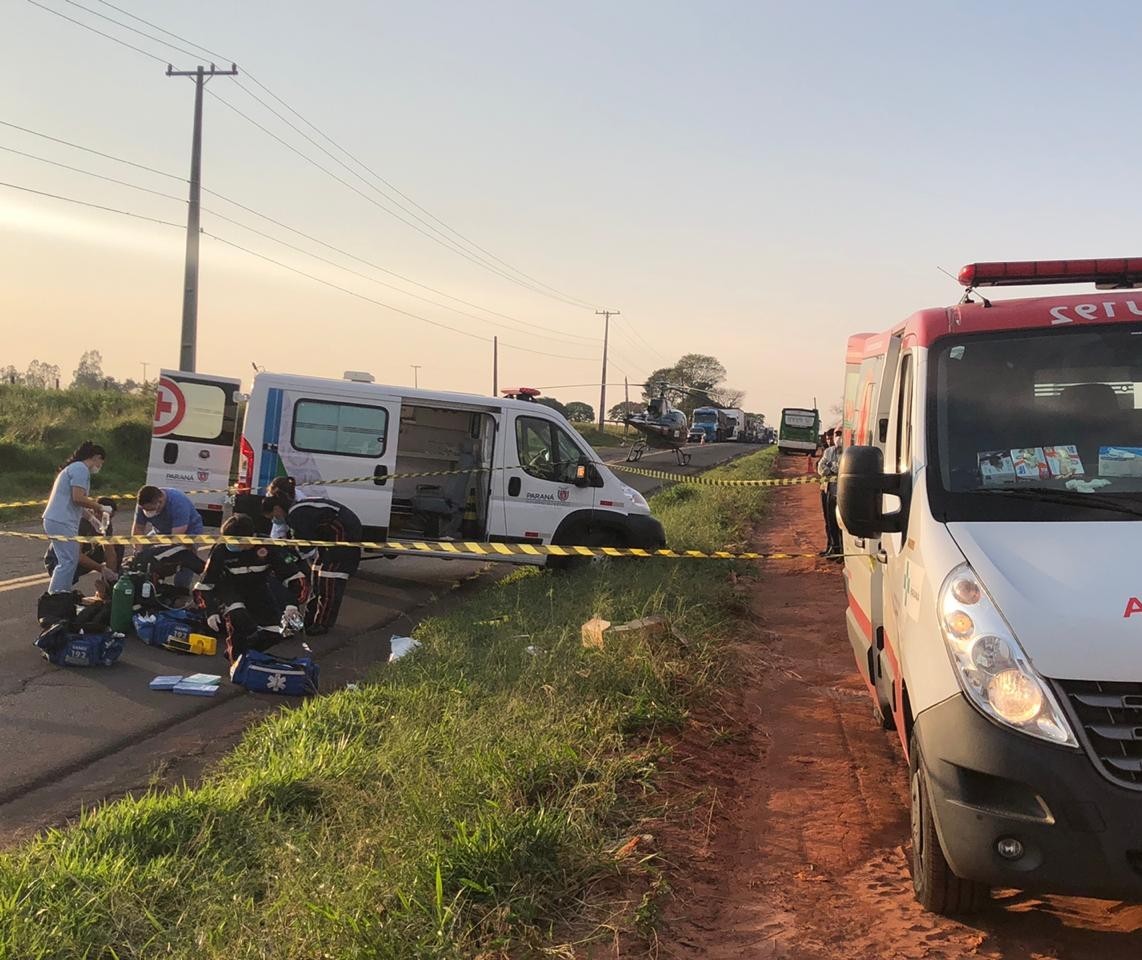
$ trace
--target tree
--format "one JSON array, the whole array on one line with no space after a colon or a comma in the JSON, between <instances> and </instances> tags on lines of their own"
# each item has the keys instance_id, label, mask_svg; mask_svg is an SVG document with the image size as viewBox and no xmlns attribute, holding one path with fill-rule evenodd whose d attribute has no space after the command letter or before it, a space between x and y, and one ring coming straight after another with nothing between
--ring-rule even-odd
<instances>
[{"instance_id":1,"label":"tree","mask_svg":"<svg viewBox=\"0 0 1142 960\"><path fill-rule=\"evenodd\" d=\"M42 363L36 359L30 363L24 378L24 382L28 386L41 389L48 389L57 387L60 373L58 365Z\"/></svg>"},{"instance_id":2,"label":"tree","mask_svg":"<svg viewBox=\"0 0 1142 960\"><path fill-rule=\"evenodd\" d=\"M620 421L627 417L636 416L646 411L645 403L640 403L633 401L625 401L617 404L610 409L608 413L608 419L615 421Z\"/></svg>"},{"instance_id":3,"label":"tree","mask_svg":"<svg viewBox=\"0 0 1142 960\"><path fill-rule=\"evenodd\" d=\"M644 388L643 396L647 401L660 395L661 389L660 384L668 384L664 392L671 402L690 417L696 407L717 404L711 394L726 378L726 369L714 356L692 353L683 355L673 367L656 369L648 378Z\"/></svg>"},{"instance_id":4,"label":"tree","mask_svg":"<svg viewBox=\"0 0 1142 960\"><path fill-rule=\"evenodd\" d=\"M710 390L709 395L713 404L720 407L727 408L740 408L740 405L745 395L744 391L723 387L718 387Z\"/></svg>"},{"instance_id":5,"label":"tree","mask_svg":"<svg viewBox=\"0 0 1142 960\"><path fill-rule=\"evenodd\" d=\"M3 384L14 385L22 384L24 381L24 376L12 365L10 364L0 370L0 380Z\"/></svg>"},{"instance_id":6,"label":"tree","mask_svg":"<svg viewBox=\"0 0 1142 960\"><path fill-rule=\"evenodd\" d=\"M566 417L567 415L567 409L563 404L554 398L548 397L539 397L534 401L540 404L555 410Z\"/></svg>"},{"instance_id":7,"label":"tree","mask_svg":"<svg viewBox=\"0 0 1142 960\"><path fill-rule=\"evenodd\" d=\"M88 350L82 355L78 366L74 372L71 387L77 389L103 389L107 387L106 378L102 369L102 358L99 350Z\"/></svg>"},{"instance_id":8,"label":"tree","mask_svg":"<svg viewBox=\"0 0 1142 960\"><path fill-rule=\"evenodd\" d=\"M581 402L569 402L565 408L565 415L569 421L574 422L588 423L595 421L595 414L593 408L588 404Z\"/></svg>"}]
</instances>

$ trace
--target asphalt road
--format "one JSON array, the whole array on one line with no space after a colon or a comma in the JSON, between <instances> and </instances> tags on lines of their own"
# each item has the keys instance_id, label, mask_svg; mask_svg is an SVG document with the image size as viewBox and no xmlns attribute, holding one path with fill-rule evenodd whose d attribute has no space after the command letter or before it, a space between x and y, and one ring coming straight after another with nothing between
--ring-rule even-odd
<instances>
[{"instance_id":1,"label":"asphalt road","mask_svg":"<svg viewBox=\"0 0 1142 960\"><path fill-rule=\"evenodd\" d=\"M150 691L148 683L156 674L225 673L224 657L188 657L130 640L122 657L112 669L65 669L47 663L32 643L38 633L34 603L47 584L41 561L43 543L0 537L0 809L0 827L18 831L21 824L42 825L53 808L66 816L80 807L146 782L157 763L168 763L218 736L235 735L252 719L281 704L273 698L252 696L224 682L215 698L199 698ZM359 676L369 665L387 658L389 634L410 631L419 609L457 591L495 566L476 561L404 557L366 562L351 584L335 631L309 642L323 669L323 688ZM671 451L647 453L640 464L646 468L693 474L757 448L751 445L718 444L695 446L690 467L678 467ZM646 494L658 489L660 481L631 474L620 474L627 483ZM621 460L626 452L618 448L598 451L604 461ZM292 640L282 651L292 655L301 645ZM7 529L38 531L38 524L25 524ZM326 657L338 668L334 677L326 669Z\"/></svg>"}]
</instances>

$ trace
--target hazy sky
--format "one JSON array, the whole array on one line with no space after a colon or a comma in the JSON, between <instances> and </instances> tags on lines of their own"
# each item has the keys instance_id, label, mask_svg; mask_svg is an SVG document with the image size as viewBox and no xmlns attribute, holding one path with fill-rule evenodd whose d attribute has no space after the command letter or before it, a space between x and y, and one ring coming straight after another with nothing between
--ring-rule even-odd
<instances>
[{"instance_id":1,"label":"hazy sky","mask_svg":"<svg viewBox=\"0 0 1142 960\"><path fill-rule=\"evenodd\" d=\"M880 329L918 308L955 301L960 289L941 272L974 260L1141 255L1129 215L1142 139L1130 108L1142 76L1137 52L1142 14L1135 4L644 2L344 2L115 0L115 5L237 62L241 77L214 79L207 88L357 188L340 184L209 95L205 102L203 186L364 260L440 291L428 293L205 194L204 230L348 290L464 332L442 329L320 284L203 236L198 369L250 378L252 366L335 377L347 369L369 369L380 382L410 383L417 363L421 386L489 392L492 334L501 336L500 385L598 384L602 307L615 309L609 382L634 381L688 351L720 357L748 407L774 419L782 406L837 402L847 334ZM101 349L107 372L123 379L177 364L185 231L0 187L0 365L57 362L68 378L84 349ZM182 69L210 59L177 52L87 13L85 7L181 45L98 0L35 0L156 54L162 64L20 0L2 0L0 120L182 177L188 176L193 85L163 76L167 59ZM187 185L0 125L0 180L184 225L187 205L13 154L14 149L184 198ZM254 78L423 208L402 203L428 225L436 217L495 257L590 308L549 299L478 266L383 212L389 202L294 132L248 94L256 93L336 153L255 83ZM220 213L366 275L466 312L468 317L335 268L220 218ZM547 390L598 405L598 388Z\"/></svg>"}]
</instances>

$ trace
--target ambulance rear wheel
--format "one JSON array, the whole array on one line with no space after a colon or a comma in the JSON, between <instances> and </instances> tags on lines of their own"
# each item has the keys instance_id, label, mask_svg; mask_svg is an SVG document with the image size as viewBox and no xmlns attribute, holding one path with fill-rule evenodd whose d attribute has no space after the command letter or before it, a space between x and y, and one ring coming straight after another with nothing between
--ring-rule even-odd
<instances>
[{"instance_id":1,"label":"ambulance rear wheel","mask_svg":"<svg viewBox=\"0 0 1142 960\"><path fill-rule=\"evenodd\" d=\"M927 782L924 772L918 741L913 737L911 743L910 781L911 809L911 871L915 897L925 910L945 916L961 916L978 912L989 900L989 886L961 878L954 873L947 862L933 820Z\"/></svg>"}]
</instances>

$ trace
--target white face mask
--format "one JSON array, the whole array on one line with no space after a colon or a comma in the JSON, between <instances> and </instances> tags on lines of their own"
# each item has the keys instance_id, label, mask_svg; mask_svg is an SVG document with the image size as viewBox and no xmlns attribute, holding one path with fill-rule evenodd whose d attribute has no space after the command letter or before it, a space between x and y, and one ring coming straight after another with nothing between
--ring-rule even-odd
<instances>
[{"instance_id":1,"label":"white face mask","mask_svg":"<svg viewBox=\"0 0 1142 960\"><path fill-rule=\"evenodd\" d=\"M94 464L90 469L90 473L93 475L98 474L102 468L102 464Z\"/></svg>"},{"instance_id":2,"label":"white face mask","mask_svg":"<svg viewBox=\"0 0 1142 960\"><path fill-rule=\"evenodd\" d=\"M143 514L147 519L152 519L158 516L161 512L161 510L148 510L144 509Z\"/></svg>"}]
</instances>

